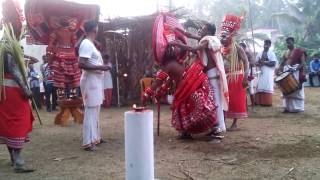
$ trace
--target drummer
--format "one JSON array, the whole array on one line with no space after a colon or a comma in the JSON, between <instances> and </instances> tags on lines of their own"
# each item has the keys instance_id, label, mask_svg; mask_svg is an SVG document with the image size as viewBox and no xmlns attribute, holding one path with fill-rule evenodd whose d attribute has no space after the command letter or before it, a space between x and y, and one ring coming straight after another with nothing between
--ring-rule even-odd
<instances>
[{"instance_id":1,"label":"drummer","mask_svg":"<svg viewBox=\"0 0 320 180\"><path fill-rule=\"evenodd\" d=\"M288 37L287 39L286 37L286 42L288 50L283 56L283 61L280 65L279 69L278 74L281 72L286 71L292 72L294 76L299 83L299 89L293 93L288 95L284 96L284 106L285 108L283 112L286 113L294 113L303 112L304 110L304 99L305 99L303 83L307 80L306 79L304 72L304 68L306 67L306 60L307 56L306 51L302 48L295 48L294 45L294 38L292 37Z\"/></svg>"}]
</instances>

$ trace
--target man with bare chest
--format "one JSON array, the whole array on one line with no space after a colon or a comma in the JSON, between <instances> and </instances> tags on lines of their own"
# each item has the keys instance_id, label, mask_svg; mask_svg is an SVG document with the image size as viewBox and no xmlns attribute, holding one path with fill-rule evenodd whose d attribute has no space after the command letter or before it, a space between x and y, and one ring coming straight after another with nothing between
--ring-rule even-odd
<instances>
[{"instance_id":1,"label":"man with bare chest","mask_svg":"<svg viewBox=\"0 0 320 180\"><path fill-rule=\"evenodd\" d=\"M226 15L223 22L221 27L220 38L222 46L221 52L225 61L225 67L227 74L228 85L229 95L229 108L225 115L228 118L232 118L233 122L229 130L235 130L237 127L237 120L240 118L248 118L246 103L246 92L245 88L248 86L249 64L247 57L243 49L235 42L234 37L236 33L240 28L242 20L243 18L232 15Z\"/></svg>"}]
</instances>

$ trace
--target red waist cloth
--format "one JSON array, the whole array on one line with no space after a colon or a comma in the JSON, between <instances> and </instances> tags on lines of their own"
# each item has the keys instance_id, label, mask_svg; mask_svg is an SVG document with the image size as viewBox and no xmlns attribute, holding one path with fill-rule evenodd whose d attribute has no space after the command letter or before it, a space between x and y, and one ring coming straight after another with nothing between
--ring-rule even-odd
<instances>
[{"instance_id":1,"label":"red waist cloth","mask_svg":"<svg viewBox=\"0 0 320 180\"><path fill-rule=\"evenodd\" d=\"M294 48L290 54L289 57L289 59L293 60L291 61L291 65L297 64L301 64L302 63L302 59L301 59L304 54L306 59L307 57L307 55L305 50L301 48ZM304 71L304 69L302 68L300 69L299 70L299 82L302 83L307 81Z\"/></svg>"},{"instance_id":2,"label":"red waist cloth","mask_svg":"<svg viewBox=\"0 0 320 180\"><path fill-rule=\"evenodd\" d=\"M244 118L248 117L246 103L246 91L243 87L242 83L244 78L243 74L239 74L236 80L230 79L230 77L228 77L228 81L229 99L229 108L227 112L226 113L226 117L229 118Z\"/></svg>"},{"instance_id":3,"label":"red waist cloth","mask_svg":"<svg viewBox=\"0 0 320 180\"><path fill-rule=\"evenodd\" d=\"M174 96L174 100L172 108L172 124L175 129L180 132L185 132L193 134L205 132L215 126L216 120L216 105L215 105L213 89L211 86L207 77L202 71L202 67L198 63L194 64L187 70L183 80L179 84Z\"/></svg>"},{"instance_id":4,"label":"red waist cloth","mask_svg":"<svg viewBox=\"0 0 320 180\"><path fill-rule=\"evenodd\" d=\"M4 143L11 147L15 147L19 148L23 145L20 144L21 140L25 140L27 138L27 134L32 131L32 123L34 119L29 101L23 95L23 93L20 87L9 87L5 86L5 99L0 102L0 143ZM7 74L6 77L10 77Z\"/></svg>"}]
</instances>

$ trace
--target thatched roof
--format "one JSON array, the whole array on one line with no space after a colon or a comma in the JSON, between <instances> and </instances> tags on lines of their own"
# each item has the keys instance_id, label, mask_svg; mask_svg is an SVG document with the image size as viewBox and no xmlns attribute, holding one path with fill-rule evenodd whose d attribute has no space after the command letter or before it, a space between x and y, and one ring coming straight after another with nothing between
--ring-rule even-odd
<instances>
[{"instance_id":1,"label":"thatched roof","mask_svg":"<svg viewBox=\"0 0 320 180\"><path fill-rule=\"evenodd\" d=\"M101 22L99 26L99 41L105 44L106 50L115 65L115 57L119 65L119 70L118 74L120 87L119 86L120 94L121 104L125 104L136 103L140 98L140 87L139 80L143 77L146 70L150 72L154 71L154 59L152 51L152 29L155 18L159 14L152 14L144 16L121 18L117 18ZM187 20L187 12L183 9L179 9L169 12L174 15L174 16L187 22L192 22ZM114 86L116 90L116 78L114 72ZM127 77L120 76L127 73ZM194 25L192 25L193 28L198 28ZM116 97L113 102L116 103ZM115 89L114 93L116 93Z\"/></svg>"},{"instance_id":2,"label":"thatched roof","mask_svg":"<svg viewBox=\"0 0 320 180\"><path fill-rule=\"evenodd\" d=\"M154 20L159 13L153 13L155 14L141 16L129 17L120 17L112 19L108 19L103 22L101 22L101 27L105 28L103 29L113 30L129 28L140 26L144 29L145 25L150 23L151 25L154 21ZM186 19L187 17L187 12L185 9L181 8L170 11L169 13L172 14L179 19Z\"/></svg>"}]
</instances>

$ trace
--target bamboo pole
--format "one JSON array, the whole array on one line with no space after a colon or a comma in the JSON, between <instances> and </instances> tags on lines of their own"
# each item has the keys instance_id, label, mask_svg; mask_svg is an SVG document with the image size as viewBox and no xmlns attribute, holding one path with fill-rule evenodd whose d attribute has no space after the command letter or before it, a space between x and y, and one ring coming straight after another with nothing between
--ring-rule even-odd
<instances>
[{"instance_id":1,"label":"bamboo pole","mask_svg":"<svg viewBox=\"0 0 320 180\"><path fill-rule=\"evenodd\" d=\"M252 16L251 4L251 0L248 0L249 10L250 24L251 30L251 34L253 42L253 57L255 60L256 55L255 44L253 25ZM250 65L250 71L251 69L250 76L253 77L253 65ZM253 111L254 107L255 102L250 102L252 103L251 107L252 105L252 109ZM252 95L249 92L250 96ZM253 101L255 101L254 99ZM253 95L254 97L254 94Z\"/></svg>"},{"instance_id":2,"label":"bamboo pole","mask_svg":"<svg viewBox=\"0 0 320 180\"><path fill-rule=\"evenodd\" d=\"M117 77L116 75L117 79L117 104L119 108L120 106L120 97L119 82L119 69L118 65L119 67L118 58L117 48L117 44L116 39L114 34L114 41L113 41L115 45L115 50L114 48L115 53L116 67L116 71Z\"/></svg>"}]
</instances>

